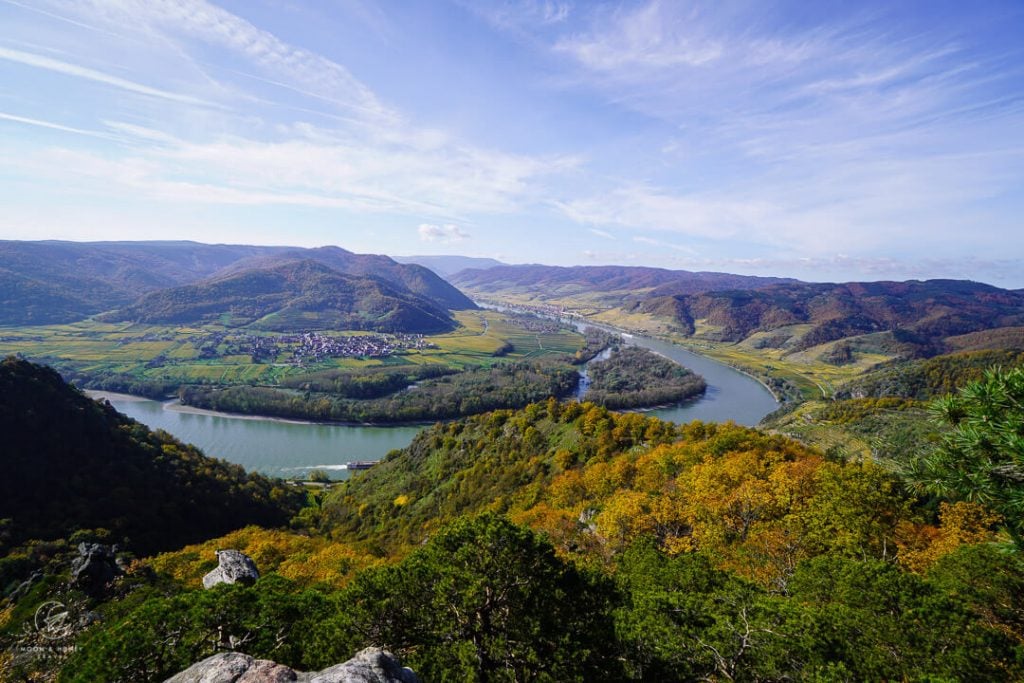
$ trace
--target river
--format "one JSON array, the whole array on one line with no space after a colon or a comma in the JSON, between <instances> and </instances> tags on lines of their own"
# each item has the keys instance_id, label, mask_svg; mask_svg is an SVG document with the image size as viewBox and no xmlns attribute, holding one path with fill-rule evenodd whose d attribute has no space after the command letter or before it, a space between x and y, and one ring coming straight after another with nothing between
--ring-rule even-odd
<instances>
[{"instance_id":1,"label":"river","mask_svg":"<svg viewBox=\"0 0 1024 683\"><path fill-rule=\"evenodd\" d=\"M773 394L758 380L723 363L689 351L679 346L653 338L626 334L612 327L575 318L549 318L573 325L581 333L588 327L594 327L616 334L621 334L626 344L644 347L676 362L704 377L707 384L706 392L700 396L676 405L644 411L663 420L679 423L686 423L696 420L715 422L733 421L742 425L753 426L780 406ZM539 315L535 312L476 302L484 308ZM584 396L589 380L583 379L577 392L577 397ZM605 358L608 354L601 354L596 360Z\"/></svg>"},{"instance_id":2,"label":"river","mask_svg":"<svg viewBox=\"0 0 1024 683\"><path fill-rule=\"evenodd\" d=\"M201 411L182 410L177 400L162 402L121 394L89 391L90 396L106 398L119 411L154 429L162 429L181 440L198 446L208 455L224 459L261 473L288 478L307 475L311 470L322 469L335 479L346 479L349 473L343 467L347 462L359 460L378 460L392 450L406 447L423 426L399 426L389 427L309 423L223 414Z\"/></svg>"},{"instance_id":3,"label":"river","mask_svg":"<svg viewBox=\"0 0 1024 683\"><path fill-rule=\"evenodd\" d=\"M163 429L183 441L194 444L210 455L243 465L247 469L282 477L304 476L314 469L322 469L335 479L348 478L344 463L356 460L378 460L389 451L407 446L423 426L380 426L307 423L222 414L184 409L175 401L161 402L120 394L88 392L107 399L120 411L154 429ZM751 377L723 364L666 342L638 336L626 336L626 343L645 347L677 362L703 376L709 386L704 395L678 405L650 410L648 414L674 422L730 420L751 427L779 405L763 385ZM591 325L577 322L578 326Z\"/></svg>"},{"instance_id":4,"label":"river","mask_svg":"<svg viewBox=\"0 0 1024 683\"><path fill-rule=\"evenodd\" d=\"M765 386L753 378L730 367L672 344L649 338L625 335L624 340L626 344L644 347L676 362L704 377L707 383L707 390L702 395L678 404L643 411L664 420L679 423L686 423L695 420L720 422L730 420L743 425L754 426L766 415L779 407L779 403ZM589 387L589 377L584 369L576 395L577 400L586 400L586 391ZM605 359L610 354L603 352L586 364ZM581 328L591 324L578 323Z\"/></svg>"},{"instance_id":5,"label":"river","mask_svg":"<svg viewBox=\"0 0 1024 683\"><path fill-rule=\"evenodd\" d=\"M704 377L707 383L707 390L703 395L677 405L651 410L650 414L668 421L683 423L695 420L720 422L730 420L743 425L754 426L766 415L779 407L779 403L768 389L756 379L719 362L691 352L678 346L654 339L641 337L626 337L626 343L645 347L678 363Z\"/></svg>"}]
</instances>

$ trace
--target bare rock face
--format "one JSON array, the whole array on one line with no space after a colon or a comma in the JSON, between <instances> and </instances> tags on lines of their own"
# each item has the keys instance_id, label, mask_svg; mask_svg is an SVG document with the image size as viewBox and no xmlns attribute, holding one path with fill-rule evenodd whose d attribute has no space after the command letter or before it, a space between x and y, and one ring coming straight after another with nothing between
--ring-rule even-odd
<instances>
[{"instance_id":1,"label":"bare rock face","mask_svg":"<svg viewBox=\"0 0 1024 683\"><path fill-rule=\"evenodd\" d=\"M204 576L203 581L204 588L209 589L216 585L223 583L232 584L238 582L247 585L252 585L259 577L258 569L252 559L238 550L217 550L219 566Z\"/></svg>"},{"instance_id":2,"label":"bare rock face","mask_svg":"<svg viewBox=\"0 0 1024 683\"><path fill-rule=\"evenodd\" d=\"M83 543L78 544L79 557L72 561L71 572L71 582L76 587L81 588L94 595L100 593L106 585L123 573L123 569L115 559L117 547L94 543Z\"/></svg>"},{"instance_id":3,"label":"bare rock face","mask_svg":"<svg viewBox=\"0 0 1024 683\"><path fill-rule=\"evenodd\" d=\"M319 672L297 672L285 666L266 660L259 660L241 653L227 652L214 655L197 663L164 682L167 683L422 683L413 671L403 667L395 656L379 648L366 648L348 661Z\"/></svg>"},{"instance_id":4,"label":"bare rock face","mask_svg":"<svg viewBox=\"0 0 1024 683\"><path fill-rule=\"evenodd\" d=\"M247 679L243 677L253 666L257 660L248 655L232 652L227 652L208 657L169 679L166 683L236 683ZM292 678L283 680L295 681L294 672ZM248 679L247 683L253 683L253 679Z\"/></svg>"},{"instance_id":5,"label":"bare rock face","mask_svg":"<svg viewBox=\"0 0 1024 683\"><path fill-rule=\"evenodd\" d=\"M410 669L403 667L397 658L392 654L379 648L366 648L346 662L333 666L318 673L308 674L308 679L303 678L297 679L311 683L420 683L418 676Z\"/></svg>"}]
</instances>

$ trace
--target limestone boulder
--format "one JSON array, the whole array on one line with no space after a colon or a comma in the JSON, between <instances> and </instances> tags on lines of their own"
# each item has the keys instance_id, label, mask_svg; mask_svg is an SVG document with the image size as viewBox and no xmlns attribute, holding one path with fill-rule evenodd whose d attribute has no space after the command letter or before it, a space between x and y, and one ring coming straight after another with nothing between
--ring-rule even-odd
<instances>
[{"instance_id":1,"label":"limestone boulder","mask_svg":"<svg viewBox=\"0 0 1024 683\"><path fill-rule=\"evenodd\" d=\"M404 667L394 655L379 648L366 648L347 661L319 672L297 672L290 668L270 661L257 659L245 654L233 652L219 653L201 661L164 682L167 683L420 683L420 679L412 670Z\"/></svg>"},{"instance_id":2,"label":"limestone boulder","mask_svg":"<svg viewBox=\"0 0 1024 683\"><path fill-rule=\"evenodd\" d=\"M219 566L204 576L203 581L204 588L209 589L221 583L233 584L240 583L247 585L253 585L259 578L259 571L251 558L237 550L229 549L217 551Z\"/></svg>"}]
</instances>

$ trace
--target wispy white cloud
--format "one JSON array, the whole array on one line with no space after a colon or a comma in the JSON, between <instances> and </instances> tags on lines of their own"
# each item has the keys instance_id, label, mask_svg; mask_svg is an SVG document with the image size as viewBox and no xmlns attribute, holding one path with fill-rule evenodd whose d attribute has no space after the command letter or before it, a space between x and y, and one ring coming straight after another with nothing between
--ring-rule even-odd
<instances>
[{"instance_id":1,"label":"wispy white cloud","mask_svg":"<svg viewBox=\"0 0 1024 683\"><path fill-rule=\"evenodd\" d=\"M394 123L400 118L397 112L380 101L376 94L341 64L305 49L293 46L236 15L203 0L164 0L157 2L141 0L110 0L106 2L59 3L71 11L81 12L93 22L110 25L131 27L154 36L165 43L184 41L179 51L183 57L189 56L188 42L195 41L230 51L293 90L377 121Z\"/></svg>"},{"instance_id":2,"label":"wispy white cloud","mask_svg":"<svg viewBox=\"0 0 1024 683\"><path fill-rule=\"evenodd\" d=\"M504 30L512 30L545 28L565 22L570 16L573 10L573 3L563 0L503 0L497 3L488 3L460 0L461 5L484 19L494 27Z\"/></svg>"},{"instance_id":3,"label":"wispy white cloud","mask_svg":"<svg viewBox=\"0 0 1024 683\"><path fill-rule=\"evenodd\" d=\"M451 243L460 242L469 239L471 236L456 225L452 224L437 225L433 224L420 224L417 229L420 239L427 242L436 242Z\"/></svg>"},{"instance_id":4,"label":"wispy white cloud","mask_svg":"<svg viewBox=\"0 0 1024 683\"><path fill-rule=\"evenodd\" d=\"M578 67L581 82L606 94L613 103L683 126L688 130L704 129L715 134L711 143L726 142L733 123L748 122L742 130L767 124L815 138L818 131L842 138L857 138L865 132L875 133L946 105L950 98L994 76L983 63L964 58L963 47L951 36L922 34L894 41L892 26L875 15L848 13L829 24L812 24L800 29L779 26L769 6L740 13L727 7L703 8L687 4L651 0L619 7L612 11L594 11L588 31L563 34L551 47Z\"/></svg>"},{"instance_id":5,"label":"wispy white cloud","mask_svg":"<svg viewBox=\"0 0 1024 683\"><path fill-rule=\"evenodd\" d=\"M172 135L156 129L145 126L118 121L105 120L101 122L107 128L137 141L148 141L168 145L175 145L180 144L181 140Z\"/></svg>"},{"instance_id":6,"label":"wispy white cloud","mask_svg":"<svg viewBox=\"0 0 1024 683\"><path fill-rule=\"evenodd\" d=\"M693 255L697 255L697 250L689 246L677 244L644 236L635 236L632 241L662 249L668 249L673 251L685 253Z\"/></svg>"},{"instance_id":7,"label":"wispy white cloud","mask_svg":"<svg viewBox=\"0 0 1024 683\"><path fill-rule=\"evenodd\" d=\"M186 141L145 127L114 123L109 126L135 142L117 156L80 150L53 148L40 151L19 163L24 172L63 183L79 184L89 179L106 192L119 184L139 194L164 201L242 205L270 204L338 208L362 212L457 218L476 212L491 213L513 212L521 203L531 202L539 179L562 168L564 160L540 160L473 148L444 147L429 153L399 145L383 145L309 127L293 130L283 141L271 142L234 137L207 142Z\"/></svg>"},{"instance_id":8,"label":"wispy white cloud","mask_svg":"<svg viewBox=\"0 0 1024 683\"><path fill-rule=\"evenodd\" d=\"M36 54L0 47L0 59L92 81L139 94L189 105L212 106L210 102L188 95L169 91L149 86L103 72Z\"/></svg>"},{"instance_id":9,"label":"wispy white cloud","mask_svg":"<svg viewBox=\"0 0 1024 683\"><path fill-rule=\"evenodd\" d=\"M727 239L760 222L775 209L765 202L749 201L745 203L707 196L687 196L675 195L660 189L642 185L626 185L598 195L573 199L557 204L562 212L571 219L584 224L613 225L634 229L663 230L694 236Z\"/></svg>"},{"instance_id":10,"label":"wispy white cloud","mask_svg":"<svg viewBox=\"0 0 1024 683\"><path fill-rule=\"evenodd\" d=\"M566 261L589 245L592 259L608 262L697 261L699 256L733 256L733 268L794 267L807 257L827 269L858 265L834 259L843 252L868 272L888 256L902 264L914 251L999 254L1020 247L1020 197L1024 196L1024 101L1021 97L1021 48L982 47L972 29L878 4L800 12L772 3L714 5L660 1L571 3L566 0L499 0L461 5L484 19L474 29L503 32L466 41L492 40L501 74L485 73L491 59L464 66L476 85L494 81L501 95L461 99L448 82L403 88L400 72L384 76L345 42L320 40L329 30L304 32L297 17L320 16L367 34L367 44L402 59L426 46L438 50L439 64L462 57L459 40L442 44L369 0L291 6L280 23L266 19L283 3L235 4L237 14L203 0L0 0L0 65L15 78L0 85L9 136L0 136L0 153L20 187L69 188L95 207L127 196L158 209L201 205L224 217L274 216L291 226L285 206L331 210L302 213L326 224L350 217L393 235L402 225L473 226L474 244L494 243L522 262L548 256L529 251L551 236ZM440 2L430 8L431 28L465 28L466 13ZM493 125L466 124L486 97L502 118ZM994 12L961 13L969 21L997 21ZM530 239L515 243L506 236L517 224ZM33 126L37 134L21 137L13 126ZM263 213L229 208L253 206L276 207ZM503 231L486 226L499 213ZM743 265L736 254L763 259Z\"/></svg>"},{"instance_id":11,"label":"wispy white cloud","mask_svg":"<svg viewBox=\"0 0 1024 683\"><path fill-rule=\"evenodd\" d=\"M337 62L284 41L237 16L201 0L136 1L43 0L56 16L133 35L124 46L112 40L114 53L123 48L141 56L136 64L195 92L207 92L232 107L218 110L216 118L188 110L165 117L163 111L144 108L133 122L112 117L116 109L102 112L98 122L126 144L102 152L52 148L19 161L21 168L54 181L102 188L105 193L118 183L140 195L163 201L233 205L287 205L336 208L359 213L396 213L440 220L462 220L469 213L512 212L541 198L538 180L574 166L578 162L566 156L529 156L463 143L452 133L411 123ZM208 101L98 71L90 67L1 47L0 58L116 87L141 95L170 99L202 109ZM211 84L208 66L200 61L210 47L232 53L231 68L215 66L219 80ZM280 87L279 99L268 102L251 94L260 83ZM295 106L295 92L315 98L309 109ZM96 44L90 62L104 62L104 44ZM337 114L320 117L321 126L306 122L318 109ZM152 68L163 57L172 59L169 65ZM276 108L268 113L260 104Z\"/></svg>"},{"instance_id":12,"label":"wispy white cloud","mask_svg":"<svg viewBox=\"0 0 1024 683\"><path fill-rule=\"evenodd\" d=\"M982 220L986 228L971 248L993 249L1000 240L1014 242L1012 221L980 208L1020 193L1024 162L1024 103L1006 93L1021 71L1004 68L1012 56L971 51L957 33L920 27L910 34L880 11L833 13L829 23L782 24L768 8L743 11L653 0L592 11L586 30L565 33L550 45L576 76L561 85L601 93L612 106L643 114L670 134L649 140L651 157L657 156L657 180L638 180L612 166L601 187L564 198L556 204L566 217L586 225L664 231L747 248L821 256L841 250L863 254L914 249L926 241L930 249L949 249Z\"/></svg>"},{"instance_id":13,"label":"wispy white cloud","mask_svg":"<svg viewBox=\"0 0 1024 683\"><path fill-rule=\"evenodd\" d=\"M832 256L788 258L761 257L757 258L699 258L679 257L672 259L672 266L682 268L773 275L781 273L814 281L935 279L939 278L970 279L978 273L986 273L985 281L993 283L1006 282L1012 286L1019 276L1019 262L1012 259L986 259L969 256L958 258L895 258L883 256L856 256L837 254Z\"/></svg>"},{"instance_id":14,"label":"wispy white cloud","mask_svg":"<svg viewBox=\"0 0 1024 683\"><path fill-rule=\"evenodd\" d=\"M681 66L699 66L719 59L723 54L723 46L716 40L692 29L701 24L696 9L690 7L680 16L678 3L665 3L655 0L638 8L622 7L601 18L601 27L592 32L564 37L555 46L555 50L568 54L585 67L604 73L616 73L623 70L634 72L638 69L657 69Z\"/></svg>"},{"instance_id":15,"label":"wispy white cloud","mask_svg":"<svg viewBox=\"0 0 1024 683\"><path fill-rule=\"evenodd\" d=\"M920 249L924 240L931 251L949 250L973 231L972 249L997 250L1000 243L1019 243L1019 226L1014 220L982 213L977 207L1000 196L1017 181L1017 174L1024 166L1024 150L1014 149L966 154L934 154L920 158L837 161L823 170L800 168L763 177L755 186L687 193L650 185L624 184L590 196L578 196L556 204L565 216L586 226L617 226L638 231L657 230L715 242L741 251L752 248L813 256L843 252L861 255L886 249L891 253Z\"/></svg>"},{"instance_id":16,"label":"wispy white cloud","mask_svg":"<svg viewBox=\"0 0 1024 683\"><path fill-rule=\"evenodd\" d=\"M62 22L86 29L90 31L106 32L94 25L83 21L79 21L73 18L56 12L48 11L41 6L28 4L14 0L0 0L0 2ZM117 33L110 33L108 34L117 37Z\"/></svg>"},{"instance_id":17,"label":"wispy white cloud","mask_svg":"<svg viewBox=\"0 0 1024 683\"><path fill-rule=\"evenodd\" d=\"M117 136L112 135L99 131L88 130L47 121L0 112L0 120L4 120L16 123L38 127L53 130L109 140L120 140Z\"/></svg>"}]
</instances>

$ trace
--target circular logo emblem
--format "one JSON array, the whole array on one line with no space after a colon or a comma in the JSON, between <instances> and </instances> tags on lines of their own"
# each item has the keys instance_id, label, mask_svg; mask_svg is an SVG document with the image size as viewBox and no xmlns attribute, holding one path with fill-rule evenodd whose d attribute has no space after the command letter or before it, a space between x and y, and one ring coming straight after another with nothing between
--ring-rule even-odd
<instances>
[{"instance_id":1,"label":"circular logo emblem","mask_svg":"<svg viewBox=\"0 0 1024 683\"><path fill-rule=\"evenodd\" d=\"M68 608L62 603L58 601L47 601L39 606L35 612L34 621L37 631L45 638L52 640L60 640L68 637L73 633L74 620Z\"/></svg>"}]
</instances>

